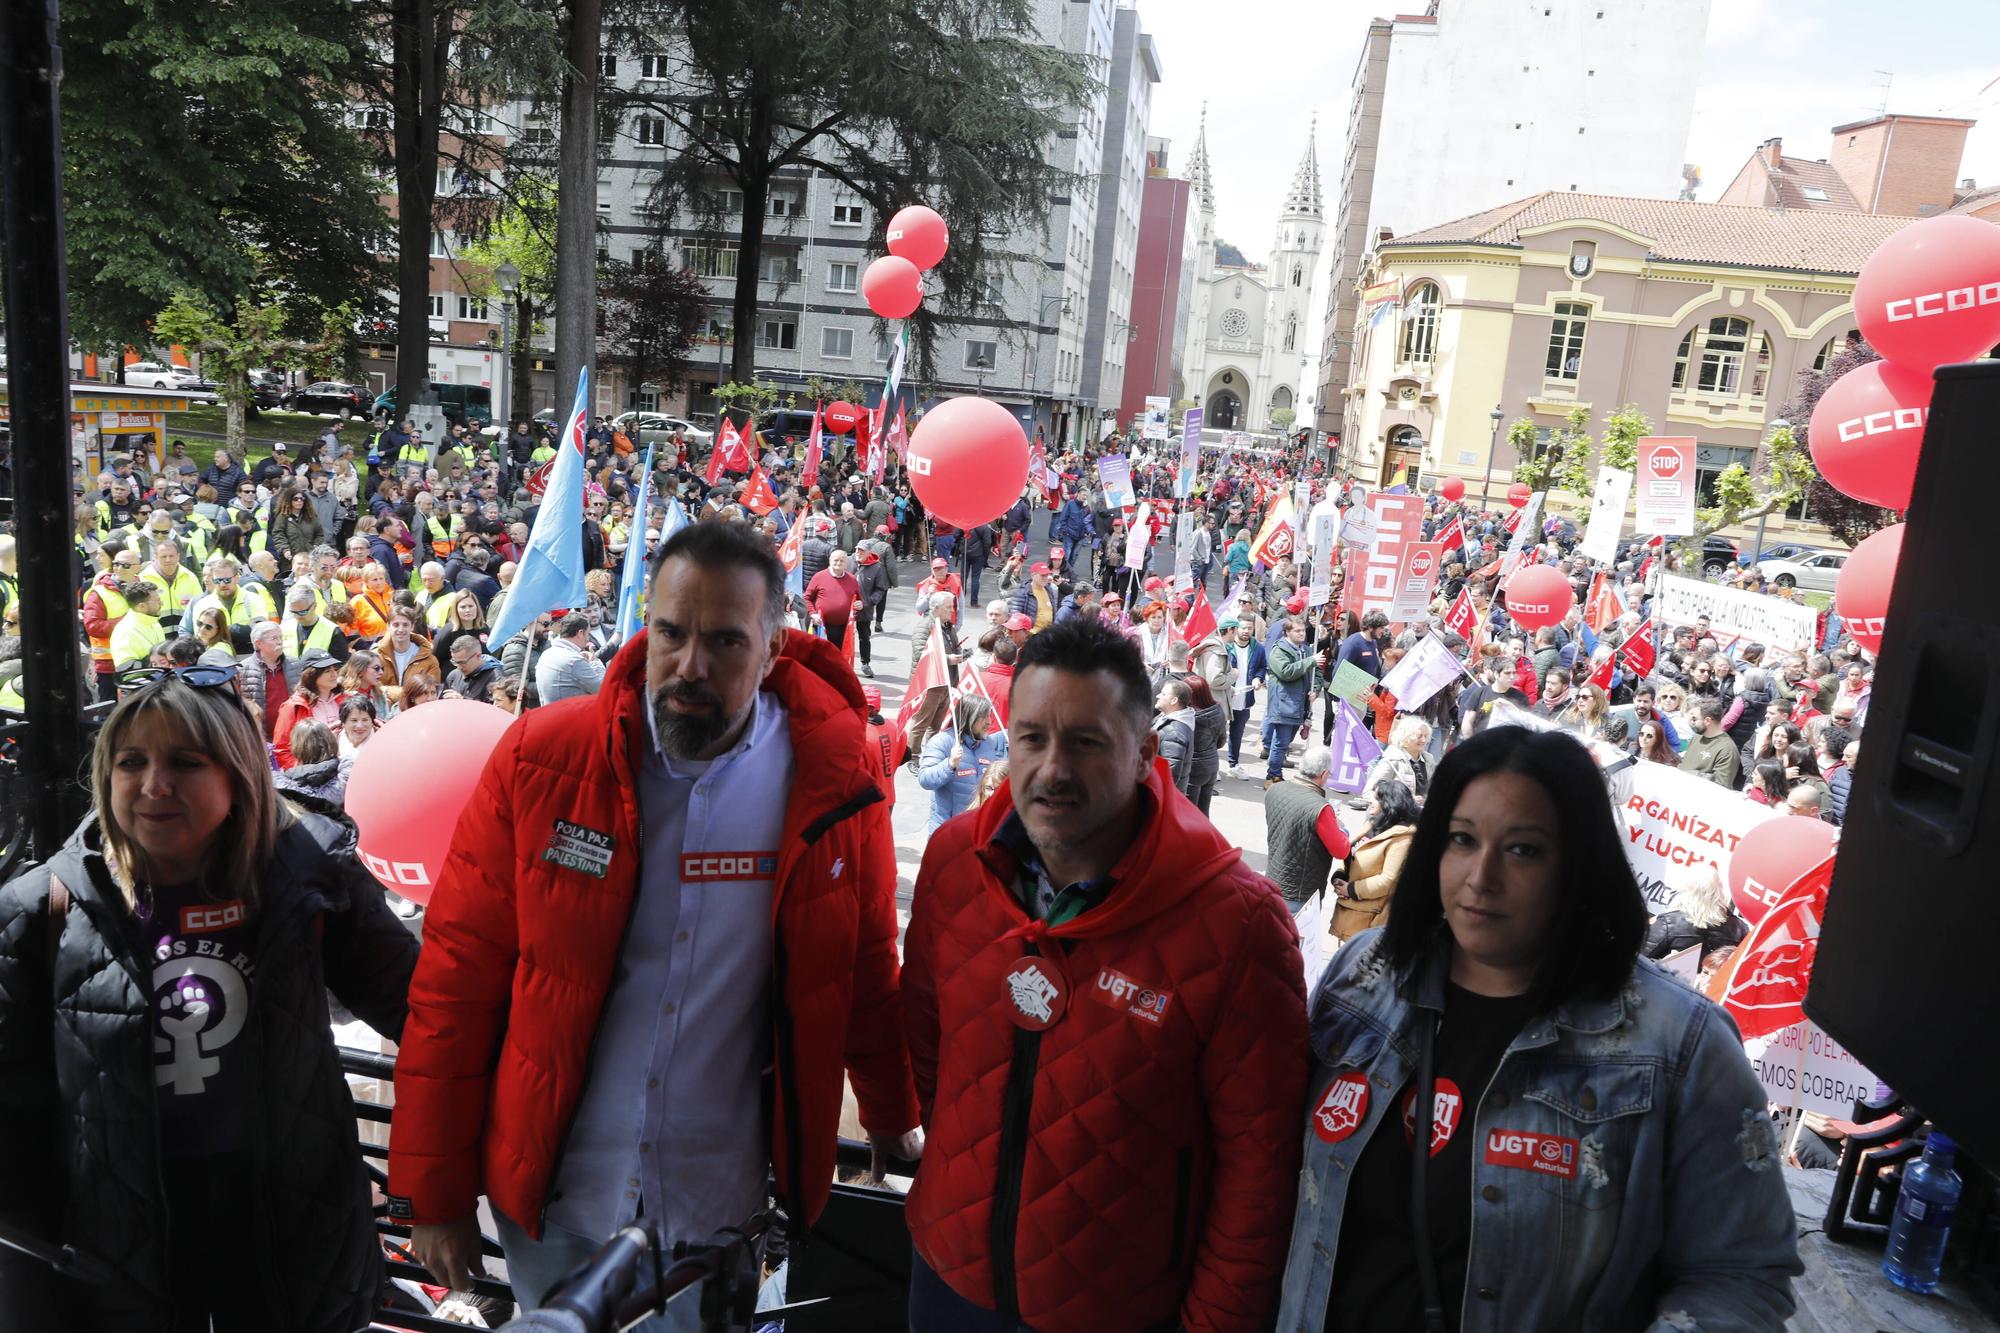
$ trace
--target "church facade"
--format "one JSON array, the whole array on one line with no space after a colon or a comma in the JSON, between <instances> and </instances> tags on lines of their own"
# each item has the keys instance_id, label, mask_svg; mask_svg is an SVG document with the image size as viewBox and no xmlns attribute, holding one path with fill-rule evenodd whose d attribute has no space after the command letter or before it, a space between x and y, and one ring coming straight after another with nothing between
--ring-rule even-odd
<instances>
[{"instance_id":1,"label":"church facade","mask_svg":"<svg viewBox=\"0 0 2000 1333\"><path fill-rule=\"evenodd\" d=\"M1183 361L1186 396L1204 410L1205 429L1284 433L1306 415L1300 388L1306 381L1307 335L1315 275L1326 224L1316 152L1316 127L1310 131L1305 151L1286 196L1266 265L1222 261L1215 226L1215 200L1203 120L1188 173L1196 204L1196 256Z\"/></svg>"}]
</instances>

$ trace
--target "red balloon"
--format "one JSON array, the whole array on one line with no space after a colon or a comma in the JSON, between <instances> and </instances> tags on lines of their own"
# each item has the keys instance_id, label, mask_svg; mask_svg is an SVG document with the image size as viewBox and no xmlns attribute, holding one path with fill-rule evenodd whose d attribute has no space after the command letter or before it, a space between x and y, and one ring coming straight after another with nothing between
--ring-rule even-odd
<instances>
[{"instance_id":1,"label":"red balloon","mask_svg":"<svg viewBox=\"0 0 2000 1333\"><path fill-rule=\"evenodd\" d=\"M1532 488L1525 483L1518 482L1511 485L1507 493L1508 502L1513 508L1518 509L1524 508L1528 503L1532 495Z\"/></svg>"},{"instance_id":2,"label":"red balloon","mask_svg":"<svg viewBox=\"0 0 2000 1333\"><path fill-rule=\"evenodd\" d=\"M1928 373L1940 364L1975 359L2000 342L2000 228L1970 215L1937 216L1906 226L1883 241L1864 264L1854 290L1855 315L1861 333L1878 353L1910 369Z\"/></svg>"},{"instance_id":3,"label":"red balloon","mask_svg":"<svg viewBox=\"0 0 2000 1333\"><path fill-rule=\"evenodd\" d=\"M1908 507L1934 385L1928 373L1878 360L1851 369L1826 390L1812 414L1808 440L1814 463L1826 481L1847 496L1900 511Z\"/></svg>"},{"instance_id":4,"label":"red balloon","mask_svg":"<svg viewBox=\"0 0 2000 1333\"><path fill-rule=\"evenodd\" d=\"M1446 501L1455 503L1461 500L1465 494L1466 486L1462 478L1455 477L1448 477L1442 481L1439 489L1441 494Z\"/></svg>"},{"instance_id":5,"label":"red balloon","mask_svg":"<svg viewBox=\"0 0 2000 1333\"><path fill-rule=\"evenodd\" d=\"M346 791L345 808L358 827L360 860L388 888L418 903L428 903L441 870L460 814L474 792L487 759L515 718L496 706L466 700L441 700L401 713L359 748ZM451 755L449 764L436 763L439 755Z\"/></svg>"},{"instance_id":6,"label":"red balloon","mask_svg":"<svg viewBox=\"0 0 2000 1333\"><path fill-rule=\"evenodd\" d=\"M1514 573L1507 581L1504 592L1507 609L1516 621L1530 631L1560 623L1574 603L1574 591L1567 577L1556 566L1536 565Z\"/></svg>"},{"instance_id":7,"label":"red balloon","mask_svg":"<svg viewBox=\"0 0 2000 1333\"><path fill-rule=\"evenodd\" d=\"M1736 909L1753 928L1801 875L1819 864L1834 850L1836 835L1834 827L1818 819L1780 815L1754 826L1740 838L1728 862L1727 884Z\"/></svg>"},{"instance_id":8,"label":"red balloon","mask_svg":"<svg viewBox=\"0 0 2000 1333\"><path fill-rule=\"evenodd\" d=\"M861 281L861 291L871 310L884 319L905 319L919 307L922 297L922 276L916 265L902 257L889 255L874 259L864 272Z\"/></svg>"},{"instance_id":9,"label":"red balloon","mask_svg":"<svg viewBox=\"0 0 2000 1333\"><path fill-rule=\"evenodd\" d=\"M887 230L887 249L891 254L908 260L921 270L930 270L943 259L949 247L949 231L944 219L935 211L923 205L912 205L899 210L890 220Z\"/></svg>"},{"instance_id":10,"label":"red balloon","mask_svg":"<svg viewBox=\"0 0 2000 1333\"><path fill-rule=\"evenodd\" d=\"M1878 531L1857 545L1844 564L1836 582L1835 608L1842 621L1844 632L1871 653L1879 653L1906 525L1899 523Z\"/></svg>"},{"instance_id":11,"label":"red balloon","mask_svg":"<svg viewBox=\"0 0 2000 1333\"><path fill-rule=\"evenodd\" d=\"M823 420L827 428L838 434L846 434L853 431L866 414L866 408L842 401L834 401L825 409Z\"/></svg>"},{"instance_id":12,"label":"red balloon","mask_svg":"<svg viewBox=\"0 0 2000 1333\"><path fill-rule=\"evenodd\" d=\"M910 435L907 463L911 484L933 518L958 528L970 528L990 521L1004 513L1020 495L1027 476L1029 449L1021 423L1003 406L979 397L954 397L927 411Z\"/></svg>"}]
</instances>

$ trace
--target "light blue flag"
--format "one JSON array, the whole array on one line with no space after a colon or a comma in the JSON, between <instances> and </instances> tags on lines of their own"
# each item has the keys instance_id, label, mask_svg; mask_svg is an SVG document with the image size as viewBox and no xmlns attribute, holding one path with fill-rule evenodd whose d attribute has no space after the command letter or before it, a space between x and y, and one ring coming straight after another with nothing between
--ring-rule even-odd
<instances>
[{"instance_id":1,"label":"light blue flag","mask_svg":"<svg viewBox=\"0 0 2000 1333\"><path fill-rule=\"evenodd\" d=\"M582 608L586 600L583 552L583 502L586 476L583 441L587 420L588 368L580 371L575 399L527 546L518 561L515 579L491 627L488 643L501 646L542 614L557 608Z\"/></svg>"},{"instance_id":2,"label":"light blue flag","mask_svg":"<svg viewBox=\"0 0 2000 1333\"><path fill-rule=\"evenodd\" d=\"M653 467L654 449L649 445L644 459L640 485L632 514L618 600L618 612L615 627L615 639L621 644L636 633L643 618L642 611L646 588L646 568L648 563L645 540Z\"/></svg>"}]
</instances>

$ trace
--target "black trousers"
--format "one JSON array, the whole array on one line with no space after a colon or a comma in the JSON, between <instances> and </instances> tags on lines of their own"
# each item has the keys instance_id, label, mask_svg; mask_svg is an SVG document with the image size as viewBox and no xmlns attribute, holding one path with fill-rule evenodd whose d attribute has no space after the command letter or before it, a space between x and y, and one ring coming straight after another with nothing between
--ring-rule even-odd
<instances>
[{"instance_id":1,"label":"black trousers","mask_svg":"<svg viewBox=\"0 0 2000 1333\"><path fill-rule=\"evenodd\" d=\"M868 608L862 607L860 613L850 622L858 638L858 657L861 664L866 665L871 663L872 632Z\"/></svg>"}]
</instances>

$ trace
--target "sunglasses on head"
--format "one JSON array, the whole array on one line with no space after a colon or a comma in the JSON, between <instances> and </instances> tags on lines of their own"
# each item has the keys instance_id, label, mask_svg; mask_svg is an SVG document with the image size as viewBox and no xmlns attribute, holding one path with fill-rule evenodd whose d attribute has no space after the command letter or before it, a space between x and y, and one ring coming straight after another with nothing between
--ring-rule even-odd
<instances>
[{"instance_id":1,"label":"sunglasses on head","mask_svg":"<svg viewBox=\"0 0 2000 1333\"><path fill-rule=\"evenodd\" d=\"M225 664L199 664L177 667L149 667L129 669L118 674L116 680L118 687L125 691L138 690L158 685L169 679L177 679L192 688L201 689L219 688L232 682L238 677L239 669L235 663Z\"/></svg>"}]
</instances>

